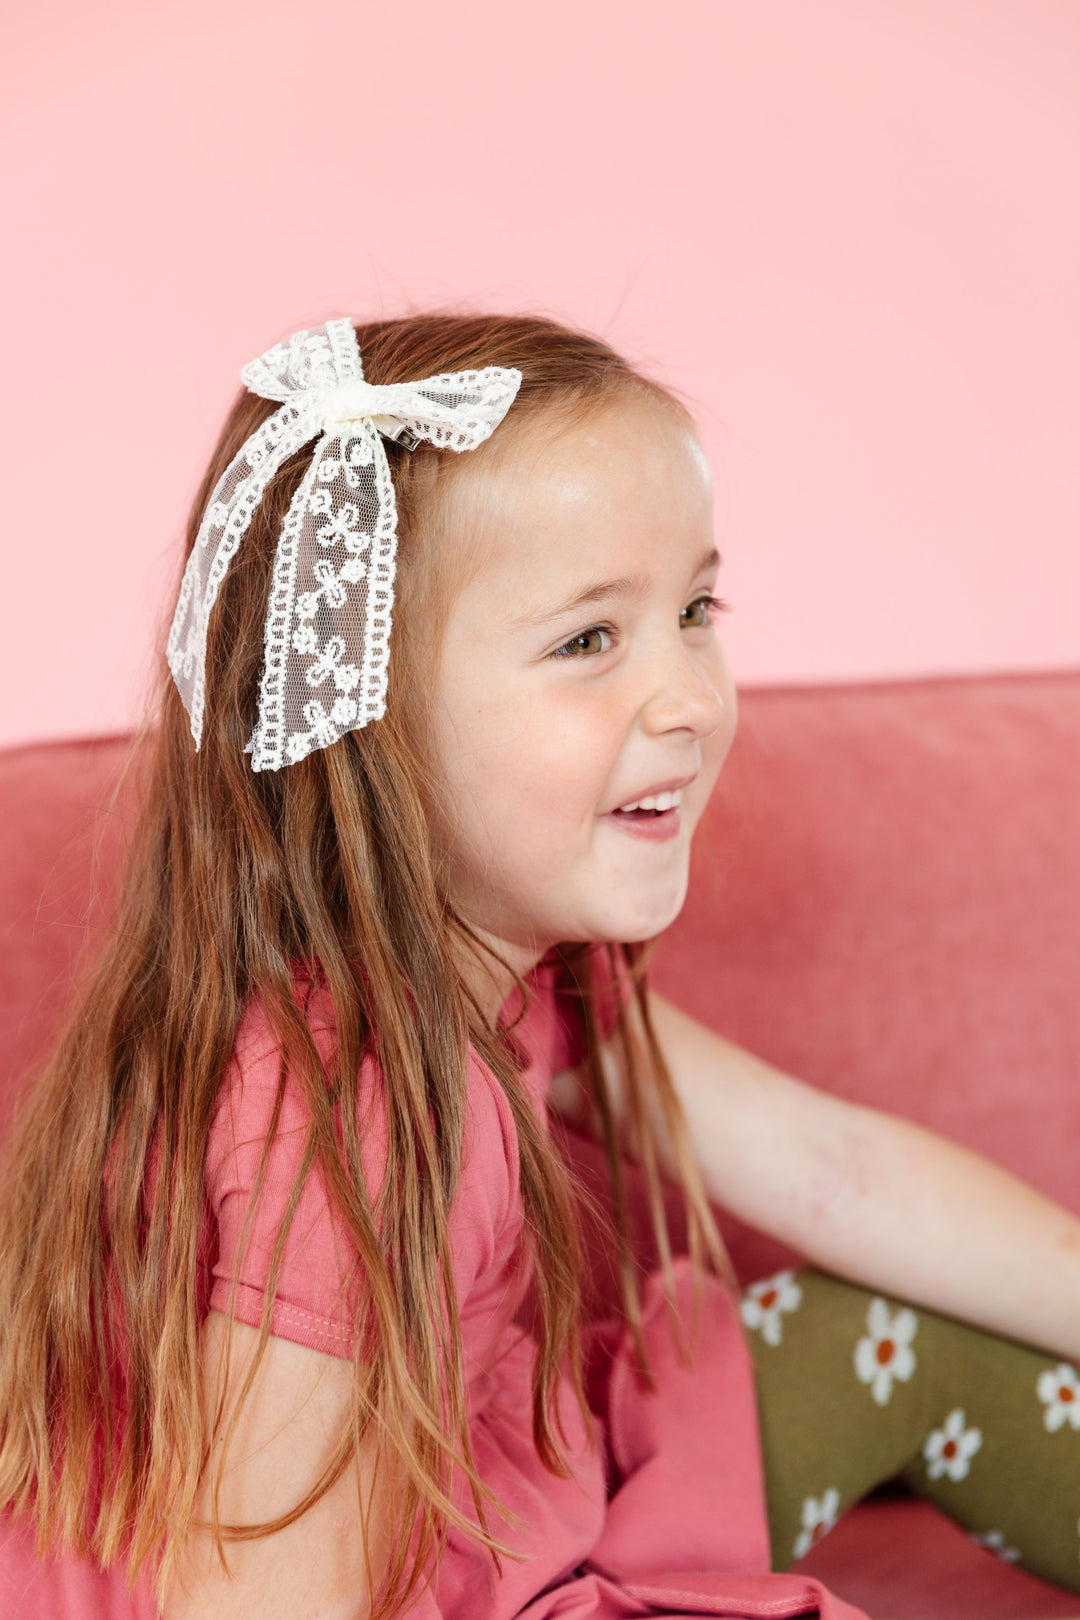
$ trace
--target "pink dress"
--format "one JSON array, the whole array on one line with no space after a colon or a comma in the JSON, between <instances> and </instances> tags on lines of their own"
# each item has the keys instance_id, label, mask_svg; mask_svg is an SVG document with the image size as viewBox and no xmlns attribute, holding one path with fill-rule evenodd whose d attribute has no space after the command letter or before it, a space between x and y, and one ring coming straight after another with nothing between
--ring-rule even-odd
<instances>
[{"instance_id":1,"label":"pink dress","mask_svg":"<svg viewBox=\"0 0 1080 1620\"><path fill-rule=\"evenodd\" d=\"M817 1613L825 1620L866 1619L806 1575L771 1574L752 1370L735 1310L720 1283L708 1278L696 1363L685 1367L675 1350L659 1278L649 1279L644 1292L644 1333L656 1389L646 1390L635 1373L628 1333L615 1321L591 1323L586 1333L590 1396L604 1437L599 1451L590 1446L568 1379L559 1394L573 1476L563 1480L545 1470L531 1442L531 1340L516 1320L530 1281L518 1241L522 1222L516 1138L509 1106L496 1080L475 1054L470 1054L465 1152L451 1220L475 1459L481 1474L524 1524L513 1532L493 1515L490 1527L528 1554L522 1562L505 1561L499 1579L486 1552L455 1530L433 1581L408 1610L409 1620L623 1620L638 1616L688 1614L779 1619ZM207 1304L226 1309L241 1231L277 1085L278 1054L264 1015L255 1008L244 1021L223 1087L208 1154L207 1186L216 1221L207 1276ZM348 1253L314 1177L309 1180L289 1235L272 1319L275 1334L335 1355L350 1354ZM131 1598L119 1573L60 1556L37 1565L25 1528L0 1520L0 1616L12 1620L150 1620L156 1612L144 1582ZM235 1314L257 1326L273 1238L306 1130L300 1095L289 1094L269 1173L241 1270ZM525 1079L544 1118L547 1082L577 1056L550 971L539 967L527 1016L513 1033L530 1057ZM386 1161L379 1075L370 1061L361 1077L369 1183L377 1185ZM685 1321L691 1319L689 1262L675 1265ZM328 1040L327 1027L313 1023L316 1040ZM464 1490L458 1502L472 1516Z\"/></svg>"}]
</instances>

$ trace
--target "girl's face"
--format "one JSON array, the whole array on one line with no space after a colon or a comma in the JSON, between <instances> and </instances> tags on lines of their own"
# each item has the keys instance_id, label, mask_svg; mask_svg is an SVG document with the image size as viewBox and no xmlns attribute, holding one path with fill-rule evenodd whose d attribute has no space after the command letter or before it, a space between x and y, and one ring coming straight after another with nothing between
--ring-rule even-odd
<instances>
[{"instance_id":1,"label":"girl's face","mask_svg":"<svg viewBox=\"0 0 1080 1620\"><path fill-rule=\"evenodd\" d=\"M478 558L450 608L433 695L432 742L443 789L441 845L449 866L452 893L462 914L525 971L556 941L639 941L655 935L675 918L686 894L690 840L734 736L737 704L710 601L720 560L714 550L709 469L696 437L674 412L653 400L633 398L603 407L553 438L529 432L490 458L482 477L461 476L451 496L450 531L468 536ZM624 808L659 795L661 812Z\"/></svg>"}]
</instances>

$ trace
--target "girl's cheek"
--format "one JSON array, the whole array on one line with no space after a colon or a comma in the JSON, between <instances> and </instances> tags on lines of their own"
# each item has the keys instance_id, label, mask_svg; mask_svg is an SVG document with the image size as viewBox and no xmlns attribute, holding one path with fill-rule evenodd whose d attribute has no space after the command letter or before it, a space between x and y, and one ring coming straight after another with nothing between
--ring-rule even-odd
<instances>
[{"instance_id":1,"label":"girl's cheek","mask_svg":"<svg viewBox=\"0 0 1080 1620\"><path fill-rule=\"evenodd\" d=\"M561 669L549 682L490 676L485 691L472 687L447 709L448 721L441 729L440 747L451 797L480 812L479 821L500 829L500 837L515 827L522 836L525 821L534 840L545 830L537 823L546 822L553 837L562 826L595 816L613 779L628 726L623 706L597 684L575 682Z\"/></svg>"}]
</instances>

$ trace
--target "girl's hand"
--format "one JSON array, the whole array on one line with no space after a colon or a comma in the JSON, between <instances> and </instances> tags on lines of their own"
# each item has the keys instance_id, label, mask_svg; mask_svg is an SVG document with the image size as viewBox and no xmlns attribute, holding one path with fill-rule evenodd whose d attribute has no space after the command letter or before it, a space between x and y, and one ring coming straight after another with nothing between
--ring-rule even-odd
<instances>
[{"instance_id":1,"label":"girl's hand","mask_svg":"<svg viewBox=\"0 0 1080 1620\"><path fill-rule=\"evenodd\" d=\"M371 1492L371 1458L362 1456L317 1503L288 1528L258 1539L224 1542L230 1573L223 1569L208 1530L191 1531L179 1579L171 1588L164 1607L164 1620L223 1620L245 1614L269 1620L362 1620L369 1614L367 1569L358 1498ZM352 1363L271 1336L229 1448L218 1508L222 1524L259 1523L289 1512L316 1482L331 1454L351 1404ZM204 1327L201 1347L205 1395L210 1413L222 1394L227 1418L258 1342L259 1332L211 1310ZM377 1498L369 1526L374 1557L381 1537ZM228 1341L231 1364L227 1384L220 1377L221 1355ZM209 1488L195 1509L198 1519L210 1519Z\"/></svg>"}]
</instances>

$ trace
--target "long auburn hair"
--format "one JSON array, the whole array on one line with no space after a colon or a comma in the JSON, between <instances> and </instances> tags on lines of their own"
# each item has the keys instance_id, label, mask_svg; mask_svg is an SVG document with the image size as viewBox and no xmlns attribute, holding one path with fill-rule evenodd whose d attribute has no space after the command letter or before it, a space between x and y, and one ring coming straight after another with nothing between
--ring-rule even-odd
<instances>
[{"instance_id":1,"label":"long auburn hair","mask_svg":"<svg viewBox=\"0 0 1080 1620\"><path fill-rule=\"evenodd\" d=\"M299 1517L341 1477L367 1434L378 1434L402 1481L384 1580L369 1595L377 1620L403 1605L452 1522L499 1557L516 1553L488 1531L484 1504L496 1501L473 1465L447 1232L462 1146L469 1043L503 1086L518 1131L525 1224L537 1302L533 1411L535 1446L549 1470L565 1474L553 1397L565 1362L587 1420L577 1343L581 1260L571 1178L521 1082L521 1057L470 996L452 946L483 949L449 898L430 835L434 797L417 697L452 587L451 546L436 543L451 479L482 474L483 457L539 419L565 420L629 389L684 408L601 341L543 318L432 313L356 326L366 377L375 384L488 365L518 366L524 382L493 443L458 459L423 444L411 453L387 443L399 510L399 557L387 715L280 772L252 773L244 747L253 725L271 566L279 526L312 452L300 451L274 479L228 572L210 622L204 738L197 753L173 682L163 675L159 718L145 735L140 811L106 944L9 1142L0 1197L0 1506L31 1517L42 1553L54 1548L156 1574L160 1594L177 1565L223 1420L200 1401L198 1260L206 1223L205 1156L216 1102L245 1006L264 1004L281 1050L280 1106L287 1074L300 1088L312 1123L270 1272L258 1354L264 1352L286 1233L304 1178L317 1168L363 1269L352 1416L320 1481L284 1518L253 1527L212 1523L219 1541L268 1534ZM657 1097L681 1170L692 1256L725 1264L675 1095L649 1021L643 945L599 953L632 977L640 1020L619 1025L631 1142L644 1170L656 1240L665 1267L671 1258L648 1096ZM559 955L587 1037L593 1102L607 1149L626 1314L640 1345L639 1310L612 1106L601 1060L592 950L565 946ZM387 1097L388 1169L377 1199L365 1183L357 1102L361 1059L376 1045ZM190 514L189 550L213 488L242 444L276 406L245 392L232 408ZM333 1053L321 1059L295 988L298 963L314 972L333 1010ZM477 1521L462 1515L449 1496L454 1467L468 1478Z\"/></svg>"}]
</instances>

